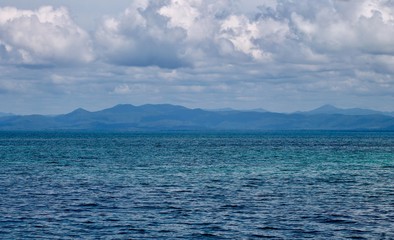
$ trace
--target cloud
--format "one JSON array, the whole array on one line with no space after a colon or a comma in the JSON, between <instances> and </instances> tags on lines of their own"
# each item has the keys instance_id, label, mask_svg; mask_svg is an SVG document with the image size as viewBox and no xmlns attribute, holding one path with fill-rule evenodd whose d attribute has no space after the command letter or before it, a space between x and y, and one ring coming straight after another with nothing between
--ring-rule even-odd
<instances>
[{"instance_id":1,"label":"cloud","mask_svg":"<svg viewBox=\"0 0 394 240\"><path fill-rule=\"evenodd\" d=\"M96 41L102 58L107 62L118 65L143 67L148 66L157 66L165 68L175 68L187 66L189 62L182 55L182 49L179 43L183 39L184 32L174 29L167 28L165 18L156 12L160 3L144 1L136 1L118 17L107 17L103 22L96 33Z\"/></svg>"},{"instance_id":2,"label":"cloud","mask_svg":"<svg viewBox=\"0 0 394 240\"><path fill-rule=\"evenodd\" d=\"M386 108L392 108L388 104L394 95L394 43L394 1L363 0L357 1L325 0L321 1L309 0L264 0L260 1L232 0L160 0L154 1L136 0L117 14L101 15L93 29L83 29L76 23L78 14L69 6L72 15L64 8L43 7L37 10L22 10L14 8L0 8L0 67L8 72L0 71L3 92L15 92L19 89L33 89L39 94L56 90L70 96L92 96L99 105L108 107L107 97L114 103L129 101L135 103L158 102L189 103L194 107L203 107L213 105L217 107L239 107L248 106L259 107L263 104L289 109L289 102L314 108L318 104L348 102L348 106L366 96L376 107L386 103ZM72 63L86 63L73 66L73 72L60 66ZM33 76L39 80L35 81L25 76Z\"/></svg>"},{"instance_id":3,"label":"cloud","mask_svg":"<svg viewBox=\"0 0 394 240\"><path fill-rule=\"evenodd\" d=\"M394 11L389 1L366 0L361 2L334 1L329 5L314 12L303 13L300 11L295 11L291 16L291 20L294 24L294 28L303 43L306 44L316 51L329 54L333 53L338 56L341 56L341 51L344 55L353 52L356 54L394 54L394 47L391 41L394 36Z\"/></svg>"},{"instance_id":4,"label":"cloud","mask_svg":"<svg viewBox=\"0 0 394 240\"><path fill-rule=\"evenodd\" d=\"M89 63L96 57L99 62L106 62L114 65L143 67L150 66L173 69L187 67L201 67L214 64L233 64L249 62L258 64L287 62L313 64L326 63L333 59L345 61L361 54L394 55L394 46L391 42L394 36L394 5L389 1L365 0L361 2L345 1L318 1L306 0L297 2L285 0L278 1L264 0L251 12L246 13L239 10L242 1L163 0L155 1L139 0L134 2L118 16L106 16L91 36L74 22L65 8L42 7L37 10L22 10L10 7L0 8L0 57L3 62L46 67L50 64L81 63ZM255 5L249 3L249 10Z\"/></svg>"},{"instance_id":5,"label":"cloud","mask_svg":"<svg viewBox=\"0 0 394 240\"><path fill-rule=\"evenodd\" d=\"M133 4L118 17L109 17L105 19L96 33L96 39L102 56L107 62L118 65L133 66L157 66L165 68L175 68L198 65L199 62L209 62L213 59L218 59L222 61L226 59L236 61L240 59L245 60L247 56L252 60L270 60L270 45L282 43L289 31L287 21L278 21L272 18L264 18L252 19L248 16L234 12L235 7L232 1L210 1L192 0L184 1L172 0L170 1L138 1Z\"/></svg>"},{"instance_id":6,"label":"cloud","mask_svg":"<svg viewBox=\"0 0 394 240\"><path fill-rule=\"evenodd\" d=\"M61 8L55 9L49 6L33 11L31 10L21 10L11 7L0 8L0 53L1 61L16 64L35 65L83 63L89 62L93 60L93 52L91 47L90 38L87 32L76 25L72 20L68 12L65 8Z\"/></svg>"}]
</instances>

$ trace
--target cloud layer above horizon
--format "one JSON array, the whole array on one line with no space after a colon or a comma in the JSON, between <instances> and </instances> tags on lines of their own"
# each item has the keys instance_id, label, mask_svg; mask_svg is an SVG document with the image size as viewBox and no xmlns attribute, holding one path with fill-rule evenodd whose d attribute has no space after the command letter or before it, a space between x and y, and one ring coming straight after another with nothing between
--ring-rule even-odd
<instances>
[{"instance_id":1,"label":"cloud layer above horizon","mask_svg":"<svg viewBox=\"0 0 394 240\"><path fill-rule=\"evenodd\" d=\"M122 102L138 104L149 103L174 103L193 107L216 108L224 107L247 108L265 107L270 110L283 111L306 109L327 103L345 107L364 107L393 111L394 87L394 1L364 0L360 1L266 0L252 4L248 1L175 0L155 1L139 0L130 2L127 8L115 15L102 15L93 29L86 29L75 17L75 6L43 6L32 9L0 5L0 72L0 111L39 112L56 113L70 110L76 107L99 108Z\"/></svg>"}]
</instances>

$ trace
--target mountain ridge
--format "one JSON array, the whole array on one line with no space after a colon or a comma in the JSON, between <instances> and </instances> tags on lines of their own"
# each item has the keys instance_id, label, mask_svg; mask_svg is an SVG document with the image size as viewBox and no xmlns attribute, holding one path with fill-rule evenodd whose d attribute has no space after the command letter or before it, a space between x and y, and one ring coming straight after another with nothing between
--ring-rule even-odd
<instances>
[{"instance_id":1,"label":"mountain ridge","mask_svg":"<svg viewBox=\"0 0 394 240\"><path fill-rule=\"evenodd\" d=\"M367 111L360 111L363 115L355 115L354 109L350 114L341 114L341 112L346 113L346 110L340 109L330 105L326 105L308 112L286 113L277 113L271 112L234 110L230 111L220 111L205 110L197 108L193 109L178 105L164 104L147 104L139 106L128 104L120 104L113 107L93 112L80 108L65 114L54 116L37 115L17 116L11 116L0 118L0 130L73 130L128 131L197 131L202 130L207 131L216 130L223 131L227 130L244 131L289 130L394 130L394 117L382 114L371 114Z\"/></svg>"},{"instance_id":2,"label":"mountain ridge","mask_svg":"<svg viewBox=\"0 0 394 240\"><path fill-rule=\"evenodd\" d=\"M339 108L329 104L325 104L315 109L308 111L304 112L300 112L300 113L307 114L332 114L353 115L373 115L377 114L392 116L394 117L394 112L385 112L368 109L360 108L346 108L348 109Z\"/></svg>"},{"instance_id":3,"label":"mountain ridge","mask_svg":"<svg viewBox=\"0 0 394 240\"><path fill-rule=\"evenodd\" d=\"M13 116L15 114L9 113L0 112L0 118L3 117Z\"/></svg>"}]
</instances>

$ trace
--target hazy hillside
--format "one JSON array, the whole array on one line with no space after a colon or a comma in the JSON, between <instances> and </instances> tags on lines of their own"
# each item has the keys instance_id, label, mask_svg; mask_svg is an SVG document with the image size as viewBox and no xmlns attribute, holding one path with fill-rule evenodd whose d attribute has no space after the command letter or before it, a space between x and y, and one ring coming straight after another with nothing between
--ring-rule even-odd
<instances>
[{"instance_id":1,"label":"hazy hillside","mask_svg":"<svg viewBox=\"0 0 394 240\"><path fill-rule=\"evenodd\" d=\"M304 114L311 114L309 115L316 114L333 114L352 115L376 115L374 114L383 115L394 116L394 112L383 112L367 109L357 108L343 109L330 105L325 105L313 110L305 112L301 112Z\"/></svg>"},{"instance_id":2,"label":"hazy hillside","mask_svg":"<svg viewBox=\"0 0 394 240\"><path fill-rule=\"evenodd\" d=\"M338 114L338 109L327 106L307 113L299 113L289 114L254 111L210 111L199 109L191 109L179 106L165 104L159 105L150 105L135 106L128 104L123 104L99 111L92 112L79 108L67 114L55 116L32 115L26 116L11 116L0 118L0 130L92 130L115 131L154 131L177 130L246 130L250 131L261 130L386 130L394 128L394 118L383 114Z\"/></svg>"},{"instance_id":3,"label":"hazy hillside","mask_svg":"<svg viewBox=\"0 0 394 240\"><path fill-rule=\"evenodd\" d=\"M14 114L10 113L6 113L0 112L0 118L3 117L11 116Z\"/></svg>"}]
</instances>

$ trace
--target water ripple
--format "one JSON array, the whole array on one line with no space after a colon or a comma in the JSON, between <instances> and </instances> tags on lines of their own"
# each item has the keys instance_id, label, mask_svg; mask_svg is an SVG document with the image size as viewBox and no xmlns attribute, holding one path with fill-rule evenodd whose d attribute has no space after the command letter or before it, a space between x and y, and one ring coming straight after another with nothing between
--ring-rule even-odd
<instances>
[{"instance_id":1,"label":"water ripple","mask_svg":"<svg viewBox=\"0 0 394 240\"><path fill-rule=\"evenodd\" d=\"M290 132L286 133L240 134L127 134L82 133L0 133L0 239L164 239L298 239L302 238L323 239L394 239L394 219L394 137L393 133L351 133Z\"/></svg>"}]
</instances>

